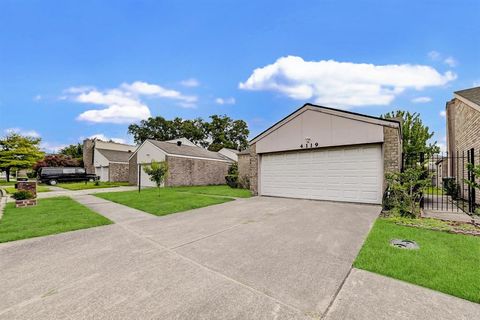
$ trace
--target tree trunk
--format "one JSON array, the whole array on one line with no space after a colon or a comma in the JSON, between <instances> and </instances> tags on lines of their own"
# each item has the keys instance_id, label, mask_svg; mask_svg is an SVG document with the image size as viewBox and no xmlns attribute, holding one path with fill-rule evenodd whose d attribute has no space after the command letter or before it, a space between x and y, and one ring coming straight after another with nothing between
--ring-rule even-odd
<instances>
[{"instance_id":1,"label":"tree trunk","mask_svg":"<svg viewBox=\"0 0 480 320\"><path fill-rule=\"evenodd\" d=\"M9 182L10 182L10 168L6 168L5 170L6 174L6 181Z\"/></svg>"}]
</instances>

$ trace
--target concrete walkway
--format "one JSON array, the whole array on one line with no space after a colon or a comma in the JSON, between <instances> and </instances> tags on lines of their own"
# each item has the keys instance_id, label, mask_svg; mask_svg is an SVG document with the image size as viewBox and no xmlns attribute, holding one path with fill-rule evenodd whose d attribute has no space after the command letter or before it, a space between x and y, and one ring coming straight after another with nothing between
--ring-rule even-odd
<instances>
[{"instance_id":1,"label":"concrete walkway","mask_svg":"<svg viewBox=\"0 0 480 320\"><path fill-rule=\"evenodd\" d=\"M118 186L120 187L102 188L93 189L77 190L70 190L57 187L53 190L51 186L52 191L46 192L41 192L37 194L37 198L46 198L62 196L72 196L92 194L106 192L117 192L137 190L137 186Z\"/></svg>"},{"instance_id":2,"label":"concrete walkway","mask_svg":"<svg viewBox=\"0 0 480 320\"><path fill-rule=\"evenodd\" d=\"M160 217L89 195L75 193L74 199L114 221L113 225L0 244L0 319L289 319L474 319L480 312L480 305L399 281L351 268L352 263L380 209L376 206L259 197L241 200Z\"/></svg>"}]
</instances>

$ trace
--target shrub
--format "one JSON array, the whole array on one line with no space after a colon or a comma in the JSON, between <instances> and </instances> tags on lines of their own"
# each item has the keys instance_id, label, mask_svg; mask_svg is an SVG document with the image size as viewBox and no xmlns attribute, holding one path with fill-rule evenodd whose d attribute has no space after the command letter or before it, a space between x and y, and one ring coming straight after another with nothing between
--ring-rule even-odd
<instances>
[{"instance_id":1,"label":"shrub","mask_svg":"<svg viewBox=\"0 0 480 320\"><path fill-rule=\"evenodd\" d=\"M20 190L12 194L12 197L16 200L22 200L33 199L34 197L33 193L29 192L31 191L24 190Z\"/></svg>"},{"instance_id":2,"label":"shrub","mask_svg":"<svg viewBox=\"0 0 480 320\"><path fill-rule=\"evenodd\" d=\"M460 186L457 182L456 184L455 178L451 177L447 177L443 179L443 186L446 194L452 197L453 200L455 200L459 198L460 190Z\"/></svg>"},{"instance_id":3,"label":"shrub","mask_svg":"<svg viewBox=\"0 0 480 320\"><path fill-rule=\"evenodd\" d=\"M401 173L387 173L386 178L388 185L388 191L384 199L384 208L388 207L395 215L406 217L414 218L418 216L420 207L419 204L422 197L423 190L429 183L428 176L425 175L425 171L421 168L410 168Z\"/></svg>"},{"instance_id":4,"label":"shrub","mask_svg":"<svg viewBox=\"0 0 480 320\"><path fill-rule=\"evenodd\" d=\"M236 163L234 163L229 167L227 176L225 176L226 182L231 188L237 188L239 187L238 168L238 164Z\"/></svg>"}]
</instances>

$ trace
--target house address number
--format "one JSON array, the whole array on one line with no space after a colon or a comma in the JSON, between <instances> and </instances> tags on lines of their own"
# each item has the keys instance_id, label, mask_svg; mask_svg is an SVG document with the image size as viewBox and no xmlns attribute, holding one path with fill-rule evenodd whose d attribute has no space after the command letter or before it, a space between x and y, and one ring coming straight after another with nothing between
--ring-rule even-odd
<instances>
[{"instance_id":1,"label":"house address number","mask_svg":"<svg viewBox=\"0 0 480 320\"><path fill-rule=\"evenodd\" d=\"M302 144L301 143L300 148L311 148L318 147L319 143L317 142L313 143L308 143Z\"/></svg>"}]
</instances>

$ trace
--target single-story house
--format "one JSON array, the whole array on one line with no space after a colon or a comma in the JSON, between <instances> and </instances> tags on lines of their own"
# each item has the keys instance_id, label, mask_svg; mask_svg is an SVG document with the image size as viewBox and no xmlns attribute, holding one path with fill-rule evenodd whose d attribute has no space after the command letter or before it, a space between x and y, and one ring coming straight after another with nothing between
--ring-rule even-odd
<instances>
[{"instance_id":1,"label":"single-story house","mask_svg":"<svg viewBox=\"0 0 480 320\"><path fill-rule=\"evenodd\" d=\"M121 182L127 182L129 177L129 159L131 155L135 150L137 146L112 142L107 142L96 139L86 139L83 143L83 153L84 165L87 173L93 173L100 177L100 181Z\"/></svg>"},{"instance_id":2,"label":"single-story house","mask_svg":"<svg viewBox=\"0 0 480 320\"><path fill-rule=\"evenodd\" d=\"M226 148L222 148L217 152L223 155L236 162L238 161L238 155L239 151L234 149Z\"/></svg>"},{"instance_id":3,"label":"single-story house","mask_svg":"<svg viewBox=\"0 0 480 320\"><path fill-rule=\"evenodd\" d=\"M400 122L392 119L384 119L346 111L309 104L306 104L261 133L250 141L249 172L245 173L244 166L239 158L240 175L249 175L251 192L263 196L272 196L362 203L381 204L383 193L386 187L385 173L401 170L401 153L402 147Z\"/></svg>"},{"instance_id":4,"label":"single-story house","mask_svg":"<svg viewBox=\"0 0 480 320\"><path fill-rule=\"evenodd\" d=\"M467 157L467 152L473 148L475 156L475 160L477 164L480 162L480 87L476 87L454 92L454 98L446 103L447 139L447 151L450 158L449 169L449 176L456 177L458 174L457 181L461 183L462 178L461 175L464 174L464 178L467 179L468 170L466 169ZM476 199L480 204L480 191L477 190ZM466 190L461 190L462 193Z\"/></svg>"},{"instance_id":5,"label":"single-story house","mask_svg":"<svg viewBox=\"0 0 480 320\"><path fill-rule=\"evenodd\" d=\"M217 152L213 152L198 146L187 145L181 140L161 141L146 139L129 158L129 182L138 186L139 182L141 187L151 187L156 185L144 171L144 167L149 165L154 161L166 161L169 168L169 173L163 185L167 186L215 185L221 184L225 184L225 177L233 161L227 157Z\"/></svg>"}]
</instances>

